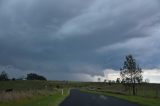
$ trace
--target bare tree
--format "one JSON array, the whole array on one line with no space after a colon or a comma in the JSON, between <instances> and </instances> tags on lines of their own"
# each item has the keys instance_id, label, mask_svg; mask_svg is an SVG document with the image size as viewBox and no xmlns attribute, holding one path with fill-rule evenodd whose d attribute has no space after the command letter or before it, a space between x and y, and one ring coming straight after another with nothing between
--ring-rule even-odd
<instances>
[{"instance_id":1,"label":"bare tree","mask_svg":"<svg viewBox=\"0 0 160 106\"><path fill-rule=\"evenodd\" d=\"M126 59L125 59L123 67L119 70L121 70L120 74L122 78L123 81L125 82L122 82L128 85L131 85L133 93L133 95L136 95L136 85L137 83L141 83L142 81L142 70L139 66L139 65L136 64L136 60L134 59L132 55L130 55L126 56Z\"/></svg>"}]
</instances>

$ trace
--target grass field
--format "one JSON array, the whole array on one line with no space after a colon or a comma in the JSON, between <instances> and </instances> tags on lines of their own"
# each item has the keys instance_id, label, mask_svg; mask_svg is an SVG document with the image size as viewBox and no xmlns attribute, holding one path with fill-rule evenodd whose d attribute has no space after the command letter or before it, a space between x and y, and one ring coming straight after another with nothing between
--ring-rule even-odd
<instances>
[{"instance_id":1,"label":"grass field","mask_svg":"<svg viewBox=\"0 0 160 106\"><path fill-rule=\"evenodd\" d=\"M136 90L137 90L136 96L133 96L132 93L132 89L130 88L126 88L124 85L115 83L109 84L110 83L96 82L94 83L86 83L86 87L83 87L80 89L91 93L101 94L104 95L111 96L122 99L132 102L137 103L143 106L160 106L160 84L143 83L136 86Z\"/></svg>"},{"instance_id":2,"label":"grass field","mask_svg":"<svg viewBox=\"0 0 160 106\"><path fill-rule=\"evenodd\" d=\"M44 95L37 95L30 98L26 98L20 99L13 101L8 101L0 102L0 106L58 106L60 102L61 103L63 101L68 94L68 90L65 90L63 95L62 96L61 92L51 92L50 94Z\"/></svg>"},{"instance_id":3,"label":"grass field","mask_svg":"<svg viewBox=\"0 0 160 106\"><path fill-rule=\"evenodd\" d=\"M88 86L87 84L86 89L99 91L118 93L128 95L132 95L132 89L128 87L123 86L125 85L115 83L111 84L105 83L91 83L89 84L88 82ZM144 84L140 84L136 86L136 91L137 91L136 95L139 96L153 98L160 98L160 84L155 84L147 83L149 84L142 83Z\"/></svg>"},{"instance_id":4,"label":"grass field","mask_svg":"<svg viewBox=\"0 0 160 106\"><path fill-rule=\"evenodd\" d=\"M68 88L70 87L68 83L64 81L40 81L36 80L32 81L30 80L27 80L23 81L0 81L0 91L3 90L11 88L17 91L21 91L21 90L25 91L26 89L26 91L31 90L38 90L36 89L40 90L47 89L51 89L51 90L58 87L59 88Z\"/></svg>"},{"instance_id":5,"label":"grass field","mask_svg":"<svg viewBox=\"0 0 160 106\"><path fill-rule=\"evenodd\" d=\"M90 91L95 93L102 94L112 96L127 100L129 101L138 103L142 105L149 106L160 106L160 84L145 84L137 85L137 95L133 97L131 90L126 90L126 89L122 84L118 84L114 83L112 84L101 82L78 82L60 81L0 81L0 106L58 106L59 103L63 101L68 94L69 89L72 88L85 89L83 90ZM11 92L6 93L4 90L12 88L14 90ZM64 95L61 95L61 89L65 89L64 91Z\"/></svg>"},{"instance_id":6,"label":"grass field","mask_svg":"<svg viewBox=\"0 0 160 106\"><path fill-rule=\"evenodd\" d=\"M52 81L54 82L48 81L4 81L0 82L0 106L58 106L58 104L62 102L66 97L69 93L69 90L67 86L64 87L64 82L60 82ZM11 88L14 90L11 92L5 92L6 89L10 89ZM64 92L63 96L61 92L62 87L63 86Z\"/></svg>"}]
</instances>

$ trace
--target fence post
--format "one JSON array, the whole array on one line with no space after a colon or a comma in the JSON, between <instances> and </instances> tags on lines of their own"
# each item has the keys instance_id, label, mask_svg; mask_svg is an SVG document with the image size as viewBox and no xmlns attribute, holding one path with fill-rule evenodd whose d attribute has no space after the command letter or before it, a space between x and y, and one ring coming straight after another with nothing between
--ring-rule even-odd
<instances>
[{"instance_id":1,"label":"fence post","mask_svg":"<svg viewBox=\"0 0 160 106\"><path fill-rule=\"evenodd\" d=\"M62 90L62 96L63 94L63 88Z\"/></svg>"}]
</instances>

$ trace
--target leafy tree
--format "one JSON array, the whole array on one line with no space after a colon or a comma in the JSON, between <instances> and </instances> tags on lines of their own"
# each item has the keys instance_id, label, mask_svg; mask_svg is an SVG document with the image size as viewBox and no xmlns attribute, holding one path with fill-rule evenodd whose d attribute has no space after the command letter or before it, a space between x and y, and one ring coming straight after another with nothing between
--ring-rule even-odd
<instances>
[{"instance_id":1,"label":"leafy tree","mask_svg":"<svg viewBox=\"0 0 160 106\"><path fill-rule=\"evenodd\" d=\"M27 78L25 79L30 80L47 80L44 76L38 75L34 73L29 73L31 74L27 74Z\"/></svg>"},{"instance_id":2,"label":"leafy tree","mask_svg":"<svg viewBox=\"0 0 160 106\"><path fill-rule=\"evenodd\" d=\"M7 73L5 71L1 71L3 72L0 74L0 81L5 81L9 80Z\"/></svg>"},{"instance_id":3,"label":"leafy tree","mask_svg":"<svg viewBox=\"0 0 160 106\"><path fill-rule=\"evenodd\" d=\"M136 95L136 85L137 83L141 83L142 81L142 69L136 64L136 60L134 59L132 55L130 55L126 56L126 59L125 59L123 67L119 70L121 70L120 74L122 78L123 83L127 84L125 85L130 85L132 88L133 95Z\"/></svg>"}]
</instances>

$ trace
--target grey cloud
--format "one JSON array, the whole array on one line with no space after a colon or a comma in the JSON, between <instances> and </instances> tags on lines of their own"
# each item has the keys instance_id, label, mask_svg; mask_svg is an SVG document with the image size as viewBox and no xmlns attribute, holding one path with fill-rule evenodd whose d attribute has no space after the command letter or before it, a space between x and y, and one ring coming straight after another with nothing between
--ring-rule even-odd
<instances>
[{"instance_id":1,"label":"grey cloud","mask_svg":"<svg viewBox=\"0 0 160 106\"><path fill-rule=\"evenodd\" d=\"M33 0L18 0L10 1L2 0L0 4L0 59L0 65L3 66L11 65L17 69L21 70L24 73L32 71L39 73L43 73L51 79L53 78L46 73L51 73L55 74L65 76L66 73L71 73L71 78L69 78L69 74L63 79L71 79L77 74L97 75L101 75L103 74L102 70L108 68L118 69L120 67L123 60L123 56L128 53L132 53L140 60L142 59L138 57L146 57L149 59L154 57L142 54L149 51L151 55L154 47L155 49L155 57L159 52L156 51L159 47L159 42L149 46L151 48L144 51L145 42L147 37L151 38L153 29L158 28L159 18L159 9L160 5L158 0L135 0L131 1L123 0L116 1L104 0L84 0L86 1L78 0ZM143 63L144 66L149 65L153 67L158 67L158 61L154 64L148 61ZM148 39L147 42L151 41L155 42L157 39L155 32L152 39ZM126 47L134 45L133 49L131 50ZM101 49L107 49L107 51L96 52ZM137 41L137 45L133 44ZM141 40L134 40L139 39Z\"/></svg>"}]
</instances>

